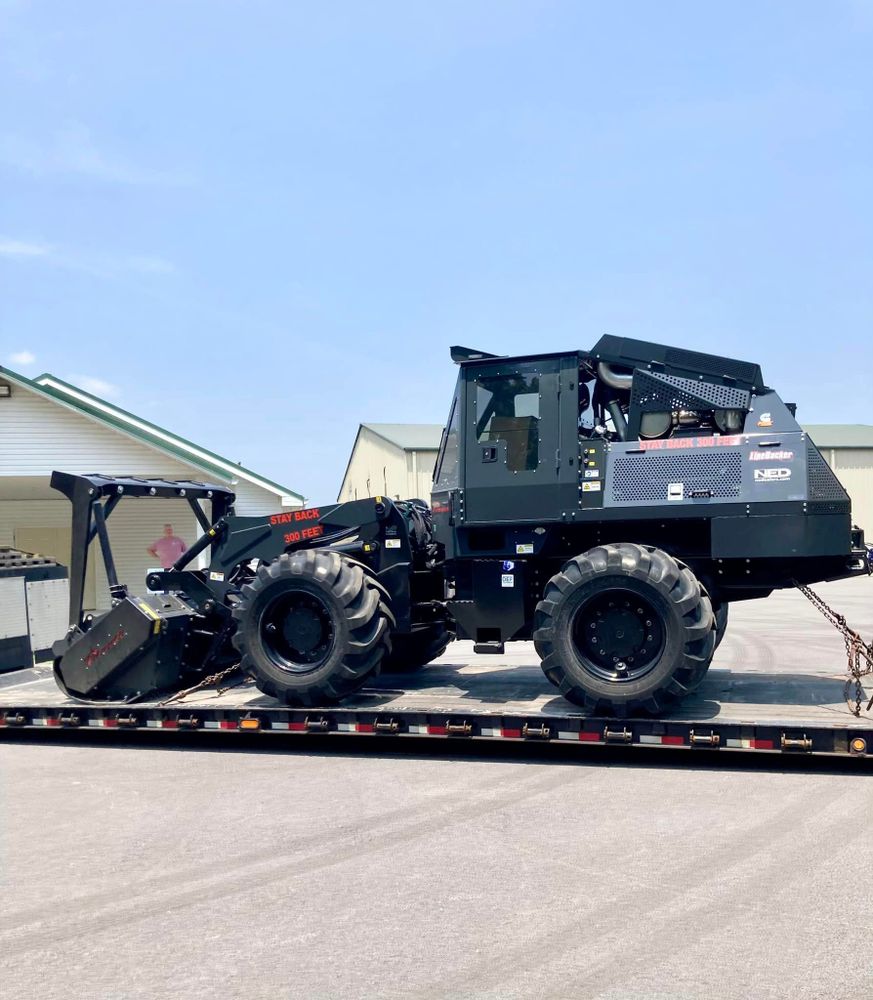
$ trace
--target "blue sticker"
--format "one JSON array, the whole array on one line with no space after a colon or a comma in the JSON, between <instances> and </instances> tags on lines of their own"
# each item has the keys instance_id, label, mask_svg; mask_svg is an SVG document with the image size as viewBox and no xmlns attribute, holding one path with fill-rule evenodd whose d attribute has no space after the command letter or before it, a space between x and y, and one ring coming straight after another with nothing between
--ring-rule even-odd
<instances>
[{"instance_id":1,"label":"blue sticker","mask_svg":"<svg viewBox=\"0 0 873 1000\"><path fill-rule=\"evenodd\" d=\"M515 562L508 560L504 560L502 566L503 572L512 572L515 568Z\"/></svg>"}]
</instances>

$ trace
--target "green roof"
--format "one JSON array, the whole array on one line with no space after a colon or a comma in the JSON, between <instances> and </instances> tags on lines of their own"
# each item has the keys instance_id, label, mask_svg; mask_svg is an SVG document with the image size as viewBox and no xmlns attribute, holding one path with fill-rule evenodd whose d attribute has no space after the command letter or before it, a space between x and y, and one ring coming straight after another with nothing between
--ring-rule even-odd
<instances>
[{"instance_id":1,"label":"green roof","mask_svg":"<svg viewBox=\"0 0 873 1000\"><path fill-rule=\"evenodd\" d=\"M303 501L302 495L200 446L49 373L30 379L7 368L0 367L0 375L67 407L86 414L96 420L154 448L226 481L239 477L280 495Z\"/></svg>"},{"instance_id":2,"label":"green roof","mask_svg":"<svg viewBox=\"0 0 873 1000\"><path fill-rule=\"evenodd\" d=\"M873 449L873 425L857 424L806 424L803 428L809 435L817 446L821 448L844 448Z\"/></svg>"}]
</instances>

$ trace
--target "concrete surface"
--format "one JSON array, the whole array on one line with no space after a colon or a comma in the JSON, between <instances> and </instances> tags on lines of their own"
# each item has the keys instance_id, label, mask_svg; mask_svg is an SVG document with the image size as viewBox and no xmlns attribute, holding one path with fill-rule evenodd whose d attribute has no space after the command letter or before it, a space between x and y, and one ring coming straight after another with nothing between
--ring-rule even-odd
<instances>
[{"instance_id":1,"label":"concrete surface","mask_svg":"<svg viewBox=\"0 0 873 1000\"><path fill-rule=\"evenodd\" d=\"M600 752L572 761L516 747L502 755L441 757L431 748L359 755L342 749L303 753L13 741L0 742L0 980L5 997L355 997L746 998L858 998L872 996L870 874L873 864L873 788L869 766L779 770L781 761L725 759L704 768L695 759L636 754L631 762ZM799 669L826 654L840 670L841 642L803 642L810 620L802 603L788 604L797 626L779 623L778 642L749 622L767 621L775 605L769 602L738 609L723 652L761 670L774 655L796 657ZM860 580L852 594L870 627L870 585Z\"/></svg>"}]
</instances>

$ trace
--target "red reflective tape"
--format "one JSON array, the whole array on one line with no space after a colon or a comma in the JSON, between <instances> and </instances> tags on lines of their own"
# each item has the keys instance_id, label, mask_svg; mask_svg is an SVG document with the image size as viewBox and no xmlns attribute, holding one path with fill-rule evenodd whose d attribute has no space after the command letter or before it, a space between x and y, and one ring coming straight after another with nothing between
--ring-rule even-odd
<instances>
[{"instance_id":1,"label":"red reflective tape","mask_svg":"<svg viewBox=\"0 0 873 1000\"><path fill-rule=\"evenodd\" d=\"M306 722L292 722L294 721L288 723L288 729L291 731L306 731Z\"/></svg>"},{"instance_id":2,"label":"red reflective tape","mask_svg":"<svg viewBox=\"0 0 873 1000\"><path fill-rule=\"evenodd\" d=\"M365 723L357 723L356 729L360 733L374 733L374 725Z\"/></svg>"},{"instance_id":3,"label":"red reflective tape","mask_svg":"<svg viewBox=\"0 0 873 1000\"><path fill-rule=\"evenodd\" d=\"M680 735L663 735L660 742L664 745L684 745L685 741L684 737Z\"/></svg>"},{"instance_id":4,"label":"red reflective tape","mask_svg":"<svg viewBox=\"0 0 873 1000\"><path fill-rule=\"evenodd\" d=\"M505 738L521 738L522 733L520 729L512 729L502 728L502 736Z\"/></svg>"},{"instance_id":5,"label":"red reflective tape","mask_svg":"<svg viewBox=\"0 0 873 1000\"><path fill-rule=\"evenodd\" d=\"M235 730L237 727L237 722L232 720L220 720L219 725L219 729L231 730Z\"/></svg>"},{"instance_id":6,"label":"red reflective tape","mask_svg":"<svg viewBox=\"0 0 873 1000\"><path fill-rule=\"evenodd\" d=\"M580 731L579 736L580 741L593 742L599 742L603 739L601 733L589 731Z\"/></svg>"},{"instance_id":7,"label":"red reflective tape","mask_svg":"<svg viewBox=\"0 0 873 1000\"><path fill-rule=\"evenodd\" d=\"M59 726L61 721L57 718L51 717L46 717L45 722L46 726Z\"/></svg>"},{"instance_id":8,"label":"red reflective tape","mask_svg":"<svg viewBox=\"0 0 873 1000\"><path fill-rule=\"evenodd\" d=\"M773 740L757 739L752 739L750 742L751 748L762 750L771 750L775 748L775 744Z\"/></svg>"},{"instance_id":9,"label":"red reflective tape","mask_svg":"<svg viewBox=\"0 0 873 1000\"><path fill-rule=\"evenodd\" d=\"M428 725L427 729L429 735L447 735L447 726L442 726Z\"/></svg>"},{"instance_id":10,"label":"red reflective tape","mask_svg":"<svg viewBox=\"0 0 873 1000\"><path fill-rule=\"evenodd\" d=\"M104 718L101 723L104 727L110 728L114 728L118 726L118 720L116 719Z\"/></svg>"},{"instance_id":11,"label":"red reflective tape","mask_svg":"<svg viewBox=\"0 0 873 1000\"><path fill-rule=\"evenodd\" d=\"M178 724L177 720L166 719L161 722L161 727L164 728L173 729L178 728Z\"/></svg>"}]
</instances>

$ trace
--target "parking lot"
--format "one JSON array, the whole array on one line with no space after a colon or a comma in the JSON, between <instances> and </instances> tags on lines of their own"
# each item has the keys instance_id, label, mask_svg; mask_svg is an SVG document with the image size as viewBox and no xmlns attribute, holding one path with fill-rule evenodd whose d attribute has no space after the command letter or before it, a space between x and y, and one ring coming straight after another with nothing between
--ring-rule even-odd
<instances>
[{"instance_id":1,"label":"parking lot","mask_svg":"<svg viewBox=\"0 0 873 1000\"><path fill-rule=\"evenodd\" d=\"M394 745L318 741L312 750L213 744L36 741L6 737L0 747L0 848L3 857L0 968L8 995L27 997L287 996L666 997L856 997L870 993L868 872L873 860L873 802L868 761L788 766L781 758L604 751L552 754L522 746L485 752L410 742ZM762 671L788 663L799 674L833 663L834 685L843 669L842 643L796 593L737 608L712 671ZM820 588L869 636L873 622L870 584L862 580Z\"/></svg>"}]
</instances>

